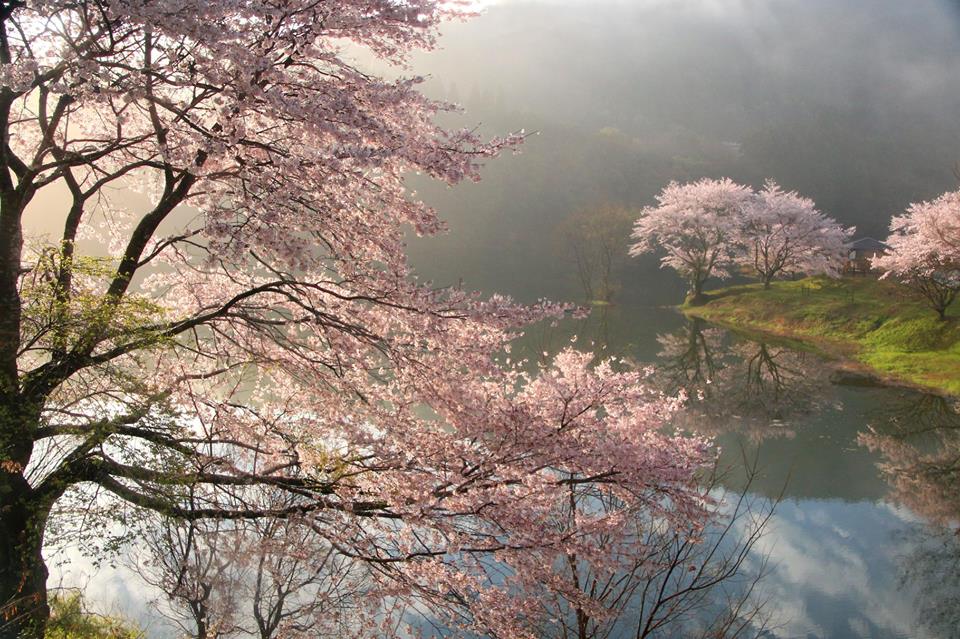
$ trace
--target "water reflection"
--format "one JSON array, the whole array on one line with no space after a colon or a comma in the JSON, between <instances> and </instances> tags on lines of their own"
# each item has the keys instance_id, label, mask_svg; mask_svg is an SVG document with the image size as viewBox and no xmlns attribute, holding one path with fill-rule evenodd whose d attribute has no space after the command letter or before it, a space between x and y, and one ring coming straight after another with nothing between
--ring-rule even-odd
<instances>
[{"instance_id":1,"label":"water reflection","mask_svg":"<svg viewBox=\"0 0 960 639\"><path fill-rule=\"evenodd\" d=\"M831 364L812 354L740 337L695 319L657 337L657 378L665 392L685 391L690 398L679 422L684 428L714 436L722 446L747 443L771 471L754 489L770 497L787 480L787 501L781 505L766 535L774 569L764 584L780 615L781 625L772 637L960 637L960 405L951 399L870 384L848 385ZM726 458L735 467L736 456Z\"/></svg>"},{"instance_id":2,"label":"water reflection","mask_svg":"<svg viewBox=\"0 0 960 639\"><path fill-rule=\"evenodd\" d=\"M681 428L713 436L721 450L721 464L730 470L723 480L728 489L743 485L742 458L759 459L751 494L760 500L774 500L787 487L759 551L769 553L772 568L762 587L778 617L770 637L851 638L960 638L960 405L943 397L879 385L874 381L839 372L835 364L779 344L755 341L666 309L625 306L600 307L588 318L551 327L527 338L527 350L540 356L568 343L576 334L579 346L593 344L598 354L617 355L655 369L653 380L664 393L687 392L686 410L676 420Z\"/></svg>"},{"instance_id":3,"label":"water reflection","mask_svg":"<svg viewBox=\"0 0 960 639\"><path fill-rule=\"evenodd\" d=\"M860 435L860 444L880 455L878 468L890 487L890 499L908 508L922 519L901 536L906 551L900 555L900 584L916 591L916 606L922 626L936 636L960 638L960 402L955 399L919 393L890 394L884 405L876 411L876 423Z\"/></svg>"},{"instance_id":4,"label":"water reflection","mask_svg":"<svg viewBox=\"0 0 960 639\"><path fill-rule=\"evenodd\" d=\"M666 393L685 392L689 398L686 409L680 417L679 424L690 430L711 435L739 433L755 443L770 437L793 437L799 420L837 401L829 381L829 369L820 358L777 345L739 338L695 318L676 331L658 336L660 347L657 363L657 375L661 386Z\"/></svg>"},{"instance_id":5,"label":"water reflection","mask_svg":"<svg viewBox=\"0 0 960 639\"><path fill-rule=\"evenodd\" d=\"M670 333L657 336L657 340L661 347L658 357L658 367L657 372L666 391L671 392L684 389L691 396L705 399L711 395L710 385L721 365L718 358L722 355L724 331L718 328L709 328L701 319L695 318L682 327Z\"/></svg>"},{"instance_id":6,"label":"water reflection","mask_svg":"<svg viewBox=\"0 0 960 639\"><path fill-rule=\"evenodd\" d=\"M956 530L918 526L906 540L911 549L900 558L901 584L916 591L915 604L920 624L935 636L954 639L960 636L960 542Z\"/></svg>"},{"instance_id":7,"label":"water reflection","mask_svg":"<svg viewBox=\"0 0 960 639\"><path fill-rule=\"evenodd\" d=\"M938 396L915 393L903 393L891 397L877 413L878 421L859 436L861 444L880 455L879 469L891 488L891 497L928 521L942 526L957 527L960 522L960 406L956 400Z\"/></svg>"}]
</instances>

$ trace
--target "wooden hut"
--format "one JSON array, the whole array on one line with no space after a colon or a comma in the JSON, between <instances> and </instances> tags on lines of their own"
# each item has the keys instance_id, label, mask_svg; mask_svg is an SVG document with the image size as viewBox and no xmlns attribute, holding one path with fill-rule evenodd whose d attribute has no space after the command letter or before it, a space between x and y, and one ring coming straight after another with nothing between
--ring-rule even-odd
<instances>
[{"instance_id":1,"label":"wooden hut","mask_svg":"<svg viewBox=\"0 0 960 639\"><path fill-rule=\"evenodd\" d=\"M871 237L865 237L851 241L845 245L848 251L844 269L844 274L863 275L877 272L872 266L872 259L886 253L891 248L884 243Z\"/></svg>"}]
</instances>

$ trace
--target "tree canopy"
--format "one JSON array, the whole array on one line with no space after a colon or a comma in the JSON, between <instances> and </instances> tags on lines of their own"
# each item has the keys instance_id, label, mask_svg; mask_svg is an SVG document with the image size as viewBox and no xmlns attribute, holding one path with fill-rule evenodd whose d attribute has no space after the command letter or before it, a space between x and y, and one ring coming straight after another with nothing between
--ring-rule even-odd
<instances>
[{"instance_id":1,"label":"tree canopy","mask_svg":"<svg viewBox=\"0 0 960 639\"><path fill-rule=\"evenodd\" d=\"M753 194L751 189L726 178L718 180L703 179L687 184L672 182L657 196L658 206L644 208L635 224L632 237L635 241L630 251L634 257L661 247L666 253L661 262L663 266L672 268L688 280L690 294L695 300L701 296L705 282L712 276L723 278L728 276L736 254L738 231L743 209Z\"/></svg>"},{"instance_id":2,"label":"tree canopy","mask_svg":"<svg viewBox=\"0 0 960 639\"><path fill-rule=\"evenodd\" d=\"M768 287L773 279L795 273L838 275L845 252L844 244L855 229L845 228L816 209L813 201L793 191L785 191L771 179L758 191L725 178L717 180L705 178L688 184L670 183L657 198L658 205L643 209L634 225L630 254L635 256L661 249L665 254L661 260L662 266L674 269L688 281L690 299L695 302L702 301L704 284L712 277L725 278L740 270L755 275Z\"/></svg>"},{"instance_id":3,"label":"tree canopy","mask_svg":"<svg viewBox=\"0 0 960 639\"><path fill-rule=\"evenodd\" d=\"M385 80L349 62L344 47L363 47L384 62L400 65L412 49L432 47L440 20L461 16L459 2L396 0L3 0L0 4L0 522L0 637L41 637L47 615L43 536L69 518L89 530L100 515L129 525L145 511L184 521L286 519L293 527L364 571L364 596L352 609L351 626L357 635L387 634L406 624L411 632L431 623L499 636L530 637L540 592L568 587L552 578L554 558L574 554L583 561L610 561L593 540L622 530L629 513L647 512L686 531L707 516L695 473L712 458L708 442L660 430L677 402L648 389L642 373L568 349L543 371L504 357L516 330L532 322L557 319L573 309L545 302L531 307L416 281L402 248L405 229L428 235L444 229L435 212L407 195L402 175L415 170L450 183L476 178L480 162L521 141L520 134L484 142L470 130L444 131L433 118L447 107L417 92L418 77ZM606 491L619 507L582 513L571 527L544 526L571 490L589 486ZM61 208L39 207L35 197L46 190L64 194ZM37 219L63 226L54 238L29 233ZM568 598L585 604L590 595L573 588Z\"/></svg>"},{"instance_id":4,"label":"tree canopy","mask_svg":"<svg viewBox=\"0 0 960 639\"><path fill-rule=\"evenodd\" d=\"M890 235L886 241L890 251L874 260L874 266L909 284L920 292L942 319L946 317L945 313L960 291L960 192L948 192L932 201L911 204L905 213L893 218L890 225Z\"/></svg>"}]
</instances>

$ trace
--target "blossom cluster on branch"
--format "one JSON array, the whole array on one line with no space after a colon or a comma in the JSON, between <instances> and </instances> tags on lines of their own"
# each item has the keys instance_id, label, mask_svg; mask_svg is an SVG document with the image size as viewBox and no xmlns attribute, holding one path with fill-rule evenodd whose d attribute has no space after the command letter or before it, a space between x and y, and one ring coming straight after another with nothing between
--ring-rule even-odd
<instances>
[{"instance_id":1,"label":"blossom cluster on branch","mask_svg":"<svg viewBox=\"0 0 960 639\"><path fill-rule=\"evenodd\" d=\"M639 372L568 349L535 373L526 362L502 362L515 332L534 322L558 320L573 309L545 302L531 306L417 282L404 256L404 232L437 233L444 225L430 208L407 196L402 175L415 170L450 183L476 178L480 163L521 142L522 134L482 141L472 130L446 131L433 118L448 107L418 93L419 77L387 81L355 66L341 52L345 45L365 47L386 63L403 64L411 49L432 47L439 20L463 15L461 3L432 0L3 0L0 4L0 488L0 637L41 638L47 613L43 536L66 516L90 526L99 515L129 522L146 510L181 521L294 520L342 562L364 566L366 597L348 625L357 636L393 634L401 624L440 626L500 637L533 637L542 589L570 587L553 578L554 558L572 555L605 567L612 560L594 540L626 530L625 513L643 512L682 531L702 526L710 512L696 475L714 457L707 440L661 431L677 400L654 393ZM546 526L572 487L601 486L622 508L584 513L560 531ZM36 217L63 225L59 238L32 237L28 231ZM31 203L46 188L66 194L60 210L41 209ZM122 194L139 189L141 206Z\"/></svg>"}]
</instances>

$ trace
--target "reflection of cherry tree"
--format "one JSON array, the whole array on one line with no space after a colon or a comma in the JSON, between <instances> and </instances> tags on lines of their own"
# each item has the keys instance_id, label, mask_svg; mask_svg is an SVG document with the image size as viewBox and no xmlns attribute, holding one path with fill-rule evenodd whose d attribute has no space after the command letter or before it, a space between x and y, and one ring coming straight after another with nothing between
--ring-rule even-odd
<instances>
[{"instance_id":1,"label":"reflection of cherry tree","mask_svg":"<svg viewBox=\"0 0 960 639\"><path fill-rule=\"evenodd\" d=\"M719 361L724 349L723 342L724 330L716 328L707 328L704 321L694 317L685 327L672 333L657 336L661 349L658 356L657 372L663 383L671 392L682 390L693 397L709 399L712 394L711 383L721 365Z\"/></svg>"},{"instance_id":2,"label":"reflection of cherry tree","mask_svg":"<svg viewBox=\"0 0 960 639\"><path fill-rule=\"evenodd\" d=\"M892 497L932 523L955 526L960 525L960 406L957 401L934 395L909 394L898 399L896 403L884 409L885 419L882 426L873 426L859 437L860 443L883 457L879 467L892 489Z\"/></svg>"},{"instance_id":3,"label":"reflection of cherry tree","mask_svg":"<svg viewBox=\"0 0 960 639\"><path fill-rule=\"evenodd\" d=\"M937 636L956 637L960 626L960 402L945 397L918 393L903 393L877 410L875 424L859 436L860 444L881 455L880 470L891 488L891 498L921 516L926 521L912 528L904 540L909 549L900 559L902 580L917 591L915 606L922 624Z\"/></svg>"},{"instance_id":4,"label":"reflection of cherry tree","mask_svg":"<svg viewBox=\"0 0 960 639\"><path fill-rule=\"evenodd\" d=\"M733 346L732 350L737 360L736 365L722 369L720 377L720 385L738 408L750 415L769 418L778 422L788 422L793 414L810 412L821 409L830 396L827 387L828 377L820 360L811 354L793 350L784 347L756 342L744 341Z\"/></svg>"},{"instance_id":5,"label":"reflection of cherry tree","mask_svg":"<svg viewBox=\"0 0 960 639\"><path fill-rule=\"evenodd\" d=\"M820 410L829 400L828 378L819 359L809 354L778 346L745 340L731 342L724 339L725 332L715 328L706 328L702 320L694 319L684 329L658 338L661 345L658 368L661 384L669 392L684 391L688 397L687 410L681 414L681 425L697 431L712 433L738 431L758 440L774 435L793 436L788 424L797 415Z\"/></svg>"},{"instance_id":6,"label":"reflection of cherry tree","mask_svg":"<svg viewBox=\"0 0 960 639\"><path fill-rule=\"evenodd\" d=\"M934 636L956 638L960 632L960 538L955 530L936 526L932 527L916 526L905 540L911 544L911 550L900 558L902 583L916 588L915 606L919 622L931 631Z\"/></svg>"}]
</instances>

